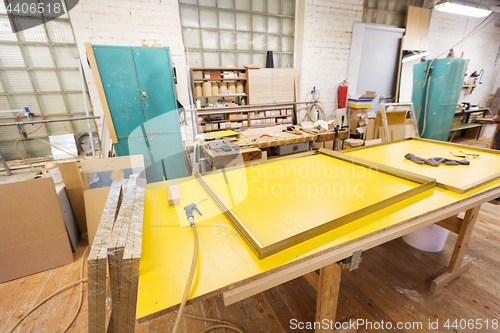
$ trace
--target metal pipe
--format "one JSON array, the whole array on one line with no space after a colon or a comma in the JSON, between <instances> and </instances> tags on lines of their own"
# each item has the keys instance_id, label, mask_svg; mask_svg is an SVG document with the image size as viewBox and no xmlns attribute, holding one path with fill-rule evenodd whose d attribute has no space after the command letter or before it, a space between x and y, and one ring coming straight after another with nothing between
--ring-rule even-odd
<instances>
[{"instance_id":1,"label":"metal pipe","mask_svg":"<svg viewBox=\"0 0 500 333\"><path fill-rule=\"evenodd\" d=\"M56 122L75 121L91 119L95 119L102 118L99 116L92 116L90 117L70 118L64 119L44 120L35 121L27 122L7 123L0 123L0 127L3 126L11 126L26 125L40 123L52 123Z\"/></svg>"},{"instance_id":2,"label":"metal pipe","mask_svg":"<svg viewBox=\"0 0 500 333\"><path fill-rule=\"evenodd\" d=\"M83 72L83 66L80 58L78 58L79 66L80 78L81 76L82 91L84 102L86 114L87 117L89 117L89 112L87 100L86 95L85 84ZM87 121L89 133L90 143L91 141L92 156L95 156L95 152L93 138L92 129L90 119L87 119Z\"/></svg>"}]
</instances>

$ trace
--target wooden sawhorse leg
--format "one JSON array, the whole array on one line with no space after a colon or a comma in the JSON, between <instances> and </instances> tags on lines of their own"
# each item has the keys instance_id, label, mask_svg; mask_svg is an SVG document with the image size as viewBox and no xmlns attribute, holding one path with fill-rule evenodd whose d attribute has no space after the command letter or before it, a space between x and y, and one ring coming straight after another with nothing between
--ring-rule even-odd
<instances>
[{"instance_id":1,"label":"wooden sawhorse leg","mask_svg":"<svg viewBox=\"0 0 500 333\"><path fill-rule=\"evenodd\" d=\"M341 266L337 263L336 263L320 268L320 272L319 276L315 271L305 274L304 276L313 287L318 292L315 323L321 323L325 320L335 323L340 285L341 277ZM341 333L353 333L357 330L341 329L343 330L334 330L332 325L327 325L331 328L325 329L321 328L315 329L315 333L325 333L330 332Z\"/></svg>"},{"instance_id":2,"label":"wooden sawhorse leg","mask_svg":"<svg viewBox=\"0 0 500 333\"><path fill-rule=\"evenodd\" d=\"M453 232L458 232L458 237L447 272L438 277L431 282L430 290L431 294L435 294L445 287L449 283L458 277L469 269L472 263L470 259L464 261L463 259L476 222L480 207L479 205L466 211L466 213L463 219L452 217L442 221L437 224Z\"/></svg>"}]
</instances>

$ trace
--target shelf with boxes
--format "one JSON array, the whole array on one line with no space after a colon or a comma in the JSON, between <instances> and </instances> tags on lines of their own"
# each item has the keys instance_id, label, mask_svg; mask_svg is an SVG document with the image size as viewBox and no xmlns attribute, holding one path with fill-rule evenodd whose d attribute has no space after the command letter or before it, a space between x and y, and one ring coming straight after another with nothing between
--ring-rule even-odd
<instances>
[{"instance_id":1,"label":"shelf with boxes","mask_svg":"<svg viewBox=\"0 0 500 333\"><path fill-rule=\"evenodd\" d=\"M247 79L247 68L191 68L192 88L197 103L197 107L201 107L201 100L204 100L205 105L211 106L224 103L238 105L245 105L248 96ZM236 100L210 101L207 99L216 99L218 98L236 98Z\"/></svg>"},{"instance_id":2,"label":"shelf with boxes","mask_svg":"<svg viewBox=\"0 0 500 333\"><path fill-rule=\"evenodd\" d=\"M275 124L293 124L293 105L284 105L279 107L273 106L265 107L261 106L257 107L250 107L252 106L232 108L226 111L222 109L198 111L198 121L199 131L206 132L229 129L240 129L245 128L271 126Z\"/></svg>"}]
</instances>

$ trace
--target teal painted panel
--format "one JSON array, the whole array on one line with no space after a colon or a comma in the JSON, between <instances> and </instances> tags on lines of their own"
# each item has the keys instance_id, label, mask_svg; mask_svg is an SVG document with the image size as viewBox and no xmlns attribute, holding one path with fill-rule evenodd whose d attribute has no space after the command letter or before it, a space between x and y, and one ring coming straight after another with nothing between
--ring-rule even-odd
<instances>
[{"instance_id":1,"label":"teal painted panel","mask_svg":"<svg viewBox=\"0 0 500 333\"><path fill-rule=\"evenodd\" d=\"M94 53L118 139L119 143L114 145L115 151L118 156L142 154L145 160L147 181L152 182L183 177L187 175L182 142L175 90L169 48L147 48L104 46L93 46Z\"/></svg>"},{"instance_id":2,"label":"teal painted panel","mask_svg":"<svg viewBox=\"0 0 500 333\"><path fill-rule=\"evenodd\" d=\"M127 138L134 129L140 124L144 122L144 116L142 110L142 102L140 96L140 92L136 70L134 65L134 55L132 49L128 47L108 46L93 46L94 53L98 67L101 79L117 136L119 141Z\"/></svg>"},{"instance_id":3,"label":"teal painted panel","mask_svg":"<svg viewBox=\"0 0 500 333\"><path fill-rule=\"evenodd\" d=\"M413 94L412 98L421 136L425 138L443 141L447 141L454 115L460 92L462 88L464 75L468 62L466 59L448 59L443 59L435 60L432 65L430 80L426 79L426 72L431 61L427 61L414 66L414 73ZM427 117L424 112L426 103L427 83L429 83L429 97L427 100ZM424 132L424 118L426 118L426 124Z\"/></svg>"}]
</instances>

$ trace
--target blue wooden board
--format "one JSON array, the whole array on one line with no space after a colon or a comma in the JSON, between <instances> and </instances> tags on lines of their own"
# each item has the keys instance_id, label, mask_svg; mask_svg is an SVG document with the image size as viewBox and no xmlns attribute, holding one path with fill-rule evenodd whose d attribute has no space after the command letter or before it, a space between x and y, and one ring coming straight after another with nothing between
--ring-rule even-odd
<instances>
[{"instance_id":1,"label":"blue wooden board","mask_svg":"<svg viewBox=\"0 0 500 333\"><path fill-rule=\"evenodd\" d=\"M124 47L114 46L93 46L94 53L103 85L116 133L119 143L114 145L117 156L123 156L137 154L143 154L145 161L147 182L156 182L161 180L178 178L187 176L180 126L169 48Z\"/></svg>"}]
</instances>

